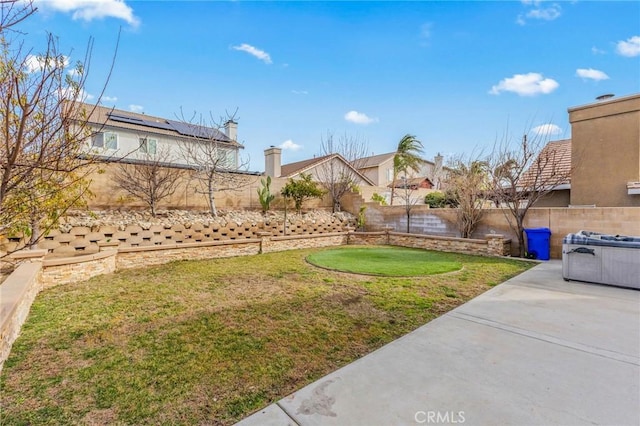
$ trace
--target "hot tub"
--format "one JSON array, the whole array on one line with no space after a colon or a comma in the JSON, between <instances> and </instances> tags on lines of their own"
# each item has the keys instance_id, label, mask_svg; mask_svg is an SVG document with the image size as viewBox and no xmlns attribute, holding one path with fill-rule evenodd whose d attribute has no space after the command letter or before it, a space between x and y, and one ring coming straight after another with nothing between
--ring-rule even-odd
<instances>
[{"instance_id":1,"label":"hot tub","mask_svg":"<svg viewBox=\"0 0 640 426\"><path fill-rule=\"evenodd\" d=\"M640 289L640 237L616 236L586 231L581 231L574 234L568 234L563 240L562 260L563 264L563 279L581 281Z\"/></svg>"}]
</instances>

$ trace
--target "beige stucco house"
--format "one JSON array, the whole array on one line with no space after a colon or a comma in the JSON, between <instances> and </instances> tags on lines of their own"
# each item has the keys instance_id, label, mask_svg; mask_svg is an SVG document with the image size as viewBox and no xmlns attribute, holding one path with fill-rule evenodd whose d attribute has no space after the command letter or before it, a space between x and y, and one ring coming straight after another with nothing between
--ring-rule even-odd
<instances>
[{"instance_id":1,"label":"beige stucco house","mask_svg":"<svg viewBox=\"0 0 640 426\"><path fill-rule=\"evenodd\" d=\"M281 164L281 149L273 146L265 150L265 175L277 178L296 178L303 174L310 174L315 182L328 182L332 181L331 176L338 176L341 174L346 174L352 178L354 185L361 186L374 186L373 182L366 176L356 169L343 157L339 154L331 154L287 164Z\"/></svg>"},{"instance_id":2,"label":"beige stucco house","mask_svg":"<svg viewBox=\"0 0 640 426\"><path fill-rule=\"evenodd\" d=\"M357 165L359 171L373 182L375 186L386 187L392 184L393 178L393 159L396 153L394 152L366 157L358 160ZM446 169L443 166L443 158L439 153L433 161L423 160L420 169L416 172L411 172L409 178L425 177L433 184L433 189L441 189L445 176Z\"/></svg>"},{"instance_id":3,"label":"beige stucco house","mask_svg":"<svg viewBox=\"0 0 640 426\"><path fill-rule=\"evenodd\" d=\"M224 133L216 128L169 119L114 109L98 105L82 104L78 107L85 109L88 116L87 121L91 129L91 135L87 141L87 150L105 161L145 162L161 153L165 162L178 166L189 166L188 162L180 147L192 144L215 144L226 168L233 170L237 169L239 164L239 150L244 147L237 142L237 123L231 120L224 124Z\"/></svg>"},{"instance_id":4,"label":"beige stucco house","mask_svg":"<svg viewBox=\"0 0 640 426\"><path fill-rule=\"evenodd\" d=\"M640 207L640 93L628 96L606 98L597 102L568 109L572 132L571 145L572 165L570 205L575 206L590 205L600 207L616 207L631 206Z\"/></svg>"}]
</instances>

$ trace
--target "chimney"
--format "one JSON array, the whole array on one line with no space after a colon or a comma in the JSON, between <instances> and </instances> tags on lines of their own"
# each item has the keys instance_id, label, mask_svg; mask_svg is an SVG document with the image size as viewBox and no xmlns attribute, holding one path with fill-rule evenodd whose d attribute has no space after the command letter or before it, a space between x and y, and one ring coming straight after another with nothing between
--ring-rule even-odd
<instances>
[{"instance_id":1,"label":"chimney","mask_svg":"<svg viewBox=\"0 0 640 426\"><path fill-rule=\"evenodd\" d=\"M228 120L224 125L225 131L226 136L233 141L237 141L237 124L236 122L232 120Z\"/></svg>"},{"instance_id":2,"label":"chimney","mask_svg":"<svg viewBox=\"0 0 640 426\"><path fill-rule=\"evenodd\" d=\"M276 178L281 176L281 149L273 146L272 146L264 150L265 160L265 174L272 177Z\"/></svg>"},{"instance_id":3,"label":"chimney","mask_svg":"<svg viewBox=\"0 0 640 426\"><path fill-rule=\"evenodd\" d=\"M610 94L604 94L597 97L596 98L597 101L604 101L609 99L615 96L613 95L615 94L608 93Z\"/></svg>"},{"instance_id":4,"label":"chimney","mask_svg":"<svg viewBox=\"0 0 640 426\"><path fill-rule=\"evenodd\" d=\"M441 190L442 179L444 175L443 170L443 157L440 153L436 153L438 154L434 158L434 165L432 182L434 186L433 190L434 189Z\"/></svg>"},{"instance_id":5,"label":"chimney","mask_svg":"<svg viewBox=\"0 0 640 426\"><path fill-rule=\"evenodd\" d=\"M443 157L439 152L434 158L434 168L437 170L441 170L443 166Z\"/></svg>"}]
</instances>

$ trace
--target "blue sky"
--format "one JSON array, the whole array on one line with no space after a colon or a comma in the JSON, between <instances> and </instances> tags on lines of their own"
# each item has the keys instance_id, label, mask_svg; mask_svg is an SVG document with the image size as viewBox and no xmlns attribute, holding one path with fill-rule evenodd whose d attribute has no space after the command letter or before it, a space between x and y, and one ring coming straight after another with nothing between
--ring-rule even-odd
<instances>
[{"instance_id":1,"label":"blue sky","mask_svg":"<svg viewBox=\"0 0 640 426\"><path fill-rule=\"evenodd\" d=\"M271 145L283 147L284 164L319 155L321 139L329 132L366 141L372 154L391 152L405 133L415 134L423 143L427 160L440 152L447 156L489 150L498 138L546 129L552 140L570 137L567 108L593 102L596 96L611 92L618 96L640 92L640 2L550 1L476 2L340 2L286 1L269 2L68 0L38 0L39 13L19 26L36 53L43 45L46 31L59 37L61 50L74 61L83 59L89 37L94 39L87 94L98 96L112 58L119 28L123 28L114 68L102 104L168 118L195 113L215 117L237 110L239 141L245 145L244 155L251 158L251 170L264 170L263 150Z\"/></svg>"}]
</instances>

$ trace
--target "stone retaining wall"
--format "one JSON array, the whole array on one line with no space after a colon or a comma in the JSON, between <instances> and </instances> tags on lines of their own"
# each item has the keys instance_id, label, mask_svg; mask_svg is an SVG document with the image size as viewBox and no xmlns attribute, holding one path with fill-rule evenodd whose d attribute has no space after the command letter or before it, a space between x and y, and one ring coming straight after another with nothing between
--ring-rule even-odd
<instances>
[{"instance_id":1,"label":"stone retaining wall","mask_svg":"<svg viewBox=\"0 0 640 426\"><path fill-rule=\"evenodd\" d=\"M41 260L28 260L18 266L16 270L0 285L0 373L2 369L4 361L8 358L12 344L18 337L21 327L24 323L28 315L31 306L37 295L43 287L41 278L42 264Z\"/></svg>"},{"instance_id":2,"label":"stone retaining wall","mask_svg":"<svg viewBox=\"0 0 640 426\"><path fill-rule=\"evenodd\" d=\"M125 227L105 226L92 229L84 226L71 227L66 233L60 230L53 230L38 244L39 248L45 249L57 256L72 256L80 254L90 254L99 252L99 244L109 242L117 242L120 248L141 248L159 246L175 246L176 244L247 240L256 239L259 233L269 232L274 237L284 235L284 223L272 221L259 223L245 222L241 224L229 223L223 226L216 223L203 223L163 225L152 224L130 225ZM338 220L330 222L315 223L299 221L288 223L286 230L287 235L296 235L327 234L344 231L346 223Z\"/></svg>"},{"instance_id":3,"label":"stone retaining wall","mask_svg":"<svg viewBox=\"0 0 640 426\"><path fill-rule=\"evenodd\" d=\"M377 232L364 232L350 233L348 239L348 244L353 245L389 245L389 231L379 231Z\"/></svg>"},{"instance_id":4,"label":"stone retaining wall","mask_svg":"<svg viewBox=\"0 0 640 426\"><path fill-rule=\"evenodd\" d=\"M510 246L510 240L505 240L503 236L498 234L493 234L487 235L487 239L483 240L477 239L470 239L411 234L390 232L388 244L398 246L450 252L497 256L505 256L509 254Z\"/></svg>"},{"instance_id":5,"label":"stone retaining wall","mask_svg":"<svg viewBox=\"0 0 640 426\"><path fill-rule=\"evenodd\" d=\"M139 247L119 248L115 267L119 270L156 265L178 260L200 260L218 258L241 256L255 255L260 253L261 240L257 239L249 239L241 241L224 241L193 243L176 244L164 246L152 247Z\"/></svg>"},{"instance_id":6,"label":"stone retaining wall","mask_svg":"<svg viewBox=\"0 0 640 426\"><path fill-rule=\"evenodd\" d=\"M321 235L317 234L304 236L263 237L262 248L262 253L274 252L301 249L325 247L347 245L348 233L344 232L340 233L336 233Z\"/></svg>"},{"instance_id":7,"label":"stone retaining wall","mask_svg":"<svg viewBox=\"0 0 640 426\"><path fill-rule=\"evenodd\" d=\"M80 256L69 258L47 259L42 262L43 270L41 279L44 287L46 288L58 285L69 284L74 282L83 281L95 276L116 272L116 260L117 250L112 249L110 250L84 256Z\"/></svg>"}]
</instances>

